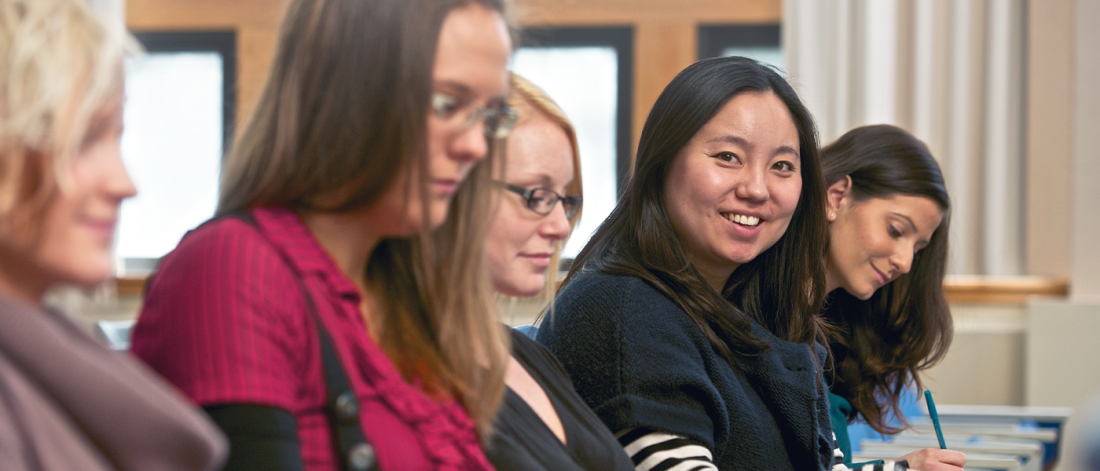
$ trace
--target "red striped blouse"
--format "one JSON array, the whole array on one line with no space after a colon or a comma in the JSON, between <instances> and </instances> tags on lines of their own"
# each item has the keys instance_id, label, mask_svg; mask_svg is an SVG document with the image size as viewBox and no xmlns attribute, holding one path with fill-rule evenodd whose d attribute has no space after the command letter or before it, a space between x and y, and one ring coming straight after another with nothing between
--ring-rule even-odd
<instances>
[{"instance_id":1,"label":"red striped blouse","mask_svg":"<svg viewBox=\"0 0 1100 471\"><path fill-rule=\"evenodd\" d=\"M438 403L407 382L369 336L359 310L360 296L351 281L345 277L295 213L285 208L252 209L255 224L233 217L213 221L190 233L162 262L147 291L145 303L133 334L132 351L202 406L243 403L265 405L290 411L297 420L302 455L308 471L338 470L324 410L326 398L318 335L296 277L301 279L316 304L318 314L330 335L361 405L360 416L365 436L374 447L381 470L492 470L484 455L471 420L456 399Z\"/></svg>"}]
</instances>

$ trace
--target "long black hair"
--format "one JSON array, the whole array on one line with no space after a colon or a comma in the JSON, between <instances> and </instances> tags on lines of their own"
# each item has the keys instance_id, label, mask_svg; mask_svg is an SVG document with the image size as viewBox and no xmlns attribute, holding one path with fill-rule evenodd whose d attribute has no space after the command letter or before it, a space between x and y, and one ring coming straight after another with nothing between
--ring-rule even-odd
<instances>
[{"instance_id":1,"label":"long black hair","mask_svg":"<svg viewBox=\"0 0 1100 471\"><path fill-rule=\"evenodd\" d=\"M827 235L824 211L825 186L817 155L817 137L812 117L789 84L772 69L752 59L736 57L701 60L679 73L658 97L643 127L633 174L616 208L577 257L563 286L584 269L642 278L682 307L721 355L732 364L735 354L757 354L768 346L751 333L750 317L781 338L793 342L812 344L825 341L818 316L824 294L825 276L822 260ZM662 199L672 161L689 141L732 97L745 92L772 92L787 106L799 136L802 187L799 202L785 234L770 248L734 271L721 293L716 292L693 265L667 215Z\"/></svg>"},{"instance_id":2,"label":"long black hair","mask_svg":"<svg viewBox=\"0 0 1100 471\"><path fill-rule=\"evenodd\" d=\"M890 416L905 420L899 412L899 396L912 383L921 384L918 372L936 364L944 357L952 339L952 320L943 292L943 283L947 262L950 200L940 168L924 143L902 129L887 124L855 128L820 151L826 181L831 185L847 176L851 178L851 193L856 202L897 195L926 197L936 203L945 215L926 246L914 255L910 271L879 289L865 302L840 289L830 294L824 316L836 328L830 346L834 356L833 391L852 403L854 415L862 415L873 428L882 433L895 433L901 430L890 425Z\"/></svg>"}]
</instances>

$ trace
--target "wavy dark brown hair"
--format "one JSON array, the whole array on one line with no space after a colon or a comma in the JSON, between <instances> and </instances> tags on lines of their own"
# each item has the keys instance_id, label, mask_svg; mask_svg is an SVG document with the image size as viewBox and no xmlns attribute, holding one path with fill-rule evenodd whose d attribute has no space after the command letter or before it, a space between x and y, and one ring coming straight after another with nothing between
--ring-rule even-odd
<instances>
[{"instance_id":1,"label":"wavy dark brown hair","mask_svg":"<svg viewBox=\"0 0 1100 471\"><path fill-rule=\"evenodd\" d=\"M772 69L748 58L730 57L703 60L688 67L675 77L657 99L643 127L633 173L615 209L576 258L563 287L583 269L641 278L678 304L700 328L716 351L732 365L738 355L756 355L767 348L765 341L751 334L751 318L785 341L810 344L825 342L818 315L824 295L825 273L822 261L826 241L825 187L817 155L817 137L812 117L789 84ZM792 117L799 136L802 187L799 202L785 234L773 246L735 270L720 293L712 289L692 263L665 211L663 196L671 164L688 141L734 96L748 92L772 92L785 104Z\"/></svg>"},{"instance_id":2,"label":"wavy dark brown hair","mask_svg":"<svg viewBox=\"0 0 1100 471\"><path fill-rule=\"evenodd\" d=\"M953 336L951 315L943 293L943 282L947 265L950 201L940 168L924 143L902 129L887 125L857 127L820 151L826 182L834 183L848 176L852 182L852 195L856 202L896 195L925 197L936 203L944 213L943 220L932 236L928 245L914 255L910 271L878 290L866 301L859 300L842 289L834 291L827 300L824 316L834 328L830 346L833 354L832 391L850 401L853 409L852 421L859 415L878 432L888 434L900 432L906 424L898 400L911 384L921 388L919 372L936 364L945 356ZM898 419L900 427L891 425L892 419Z\"/></svg>"}]
</instances>

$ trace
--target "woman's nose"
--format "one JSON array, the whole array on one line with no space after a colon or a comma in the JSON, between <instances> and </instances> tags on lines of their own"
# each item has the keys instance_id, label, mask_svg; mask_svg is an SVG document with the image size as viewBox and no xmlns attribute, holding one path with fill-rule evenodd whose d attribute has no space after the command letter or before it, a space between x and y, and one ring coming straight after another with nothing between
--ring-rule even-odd
<instances>
[{"instance_id":1,"label":"woman's nose","mask_svg":"<svg viewBox=\"0 0 1100 471\"><path fill-rule=\"evenodd\" d=\"M562 240L568 237L572 230L569 219L567 218L563 203L559 202L553 209L540 226L540 232L542 236L552 240Z\"/></svg>"},{"instance_id":2,"label":"woman's nose","mask_svg":"<svg viewBox=\"0 0 1100 471\"><path fill-rule=\"evenodd\" d=\"M448 152L451 158L457 161L464 162L478 161L486 157L489 149L489 143L485 133L485 125L484 120L478 119L470 128L466 129L455 135L449 145Z\"/></svg>"},{"instance_id":3,"label":"woman's nose","mask_svg":"<svg viewBox=\"0 0 1100 471\"><path fill-rule=\"evenodd\" d=\"M741 199L751 201L766 201L769 196L766 179L765 170L747 167L738 174L740 179L736 190L736 196Z\"/></svg>"},{"instance_id":4,"label":"woman's nose","mask_svg":"<svg viewBox=\"0 0 1100 471\"><path fill-rule=\"evenodd\" d=\"M891 262L898 275L906 274L911 270L912 262L915 256L912 247L901 247L892 258Z\"/></svg>"}]
</instances>

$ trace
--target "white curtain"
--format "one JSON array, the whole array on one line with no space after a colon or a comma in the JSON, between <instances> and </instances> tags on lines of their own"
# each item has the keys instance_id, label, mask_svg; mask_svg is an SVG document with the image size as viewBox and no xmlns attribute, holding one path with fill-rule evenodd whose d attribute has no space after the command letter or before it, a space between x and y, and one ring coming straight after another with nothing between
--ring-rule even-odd
<instances>
[{"instance_id":1,"label":"white curtain","mask_svg":"<svg viewBox=\"0 0 1100 471\"><path fill-rule=\"evenodd\" d=\"M901 126L926 142L943 169L953 204L951 222L951 273L962 274L1015 275L1024 273L1023 185L1024 0L784 0L783 45L789 69L787 75L815 116L823 144L833 141L847 130L860 125L886 123Z\"/></svg>"}]
</instances>

